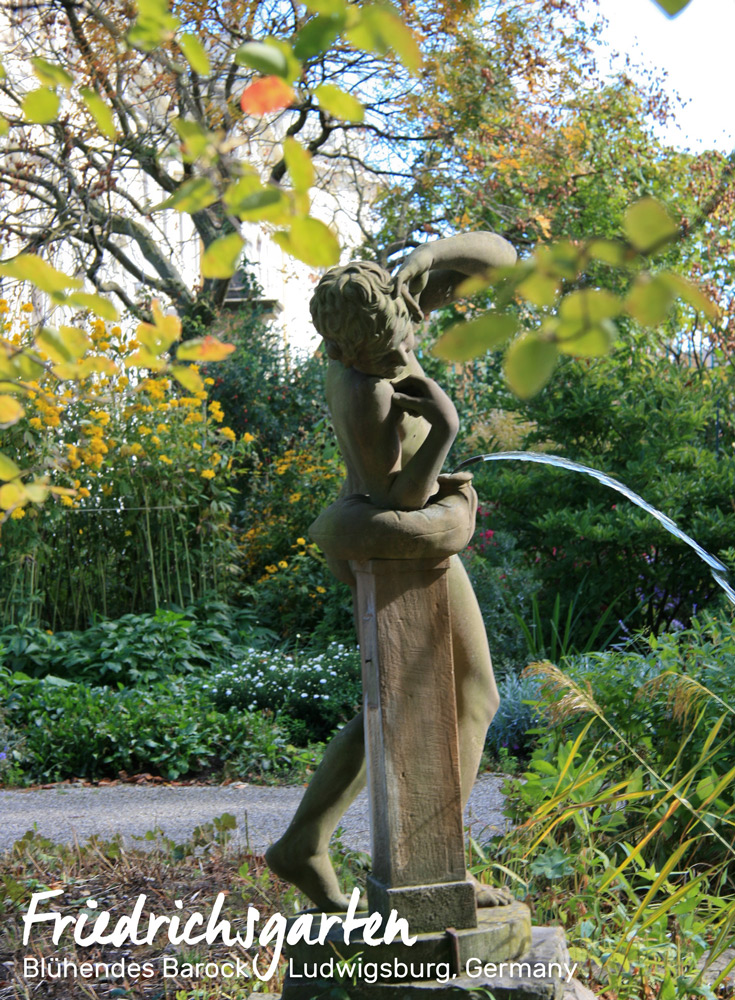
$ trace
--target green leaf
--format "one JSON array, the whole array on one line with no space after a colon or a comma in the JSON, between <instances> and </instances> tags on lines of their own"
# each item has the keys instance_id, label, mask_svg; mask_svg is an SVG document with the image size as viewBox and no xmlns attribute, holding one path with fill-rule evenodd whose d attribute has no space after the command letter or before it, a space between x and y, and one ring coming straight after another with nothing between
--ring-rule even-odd
<instances>
[{"instance_id":1,"label":"green leaf","mask_svg":"<svg viewBox=\"0 0 735 1000\"><path fill-rule=\"evenodd\" d=\"M181 49L191 69L196 73L202 76L206 76L210 74L211 70L210 62L207 54L199 39L196 35L187 32L180 37L178 41Z\"/></svg>"},{"instance_id":2,"label":"green leaf","mask_svg":"<svg viewBox=\"0 0 735 1000\"><path fill-rule=\"evenodd\" d=\"M597 260L612 266L625 266L627 262L627 252L625 246L621 243L617 241L602 239L595 239L590 242L587 247L587 253L591 259Z\"/></svg>"},{"instance_id":3,"label":"green leaf","mask_svg":"<svg viewBox=\"0 0 735 1000\"><path fill-rule=\"evenodd\" d=\"M392 48L409 71L414 72L420 67L422 59L420 50L413 32L403 22L394 10L386 6L375 4L359 8L360 17L358 23L347 32L346 37L356 49L383 54Z\"/></svg>"},{"instance_id":4,"label":"green leaf","mask_svg":"<svg viewBox=\"0 0 735 1000\"><path fill-rule=\"evenodd\" d=\"M670 17L674 17L684 9L689 4L690 0L654 0L661 9Z\"/></svg>"},{"instance_id":5,"label":"green leaf","mask_svg":"<svg viewBox=\"0 0 735 1000\"><path fill-rule=\"evenodd\" d=\"M600 357L609 353L617 337L618 331L613 321L609 319L601 319L593 324L570 330L562 323L557 326L556 335L556 343L560 352L576 357Z\"/></svg>"},{"instance_id":6,"label":"green leaf","mask_svg":"<svg viewBox=\"0 0 735 1000\"><path fill-rule=\"evenodd\" d=\"M21 471L14 461L0 452L0 480L8 481L20 476Z\"/></svg>"},{"instance_id":7,"label":"green leaf","mask_svg":"<svg viewBox=\"0 0 735 1000\"><path fill-rule=\"evenodd\" d=\"M642 274L637 279L625 300L625 309L644 326L655 327L664 322L674 301L675 293L671 286L658 275L653 277L647 274Z\"/></svg>"},{"instance_id":8,"label":"green leaf","mask_svg":"<svg viewBox=\"0 0 735 1000\"><path fill-rule=\"evenodd\" d=\"M205 278L229 278L235 273L241 254L245 242L238 233L231 233L214 241L205 251L202 261L202 273Z\"/></svg>"},{"instance_id":9,"label":"green leaf","mask_svg":"<svg viewBox=\"0 0 735 1000\"><path fill-rule=\"evenodd\" d=\"M117 135L117 131L111 109L99 95L93 90L89 88L81 88L80 93L89 112L92 116L100 133L110 140L114 140Z\"/></svg>"},{"instance_id":10,"label":"green leaf","mask_svg":"<svg viewBox=\"0 0 735 1000\"><path fill-rule=\"evenodd\" d=\"M41 258L33 254L21 254L8 261L0 262L0 274L21 281L29 281L42 291L51 294L61 292L68 288L78 288L82 287L82 282L57 270Z\"/></svg>"},{"instance_id":11,"label":"green leaf","mask_svg":"<svg viewBox=\"0 0 735 1000\"><path fill-rule=\"evenodd\" d=\"M719 316L718 306L692 281L684 276L670 272L662 272L657 277L671 288L675 295L686 302L699 312L703 312L708 319L714 322Z\"/></svg>"},{"instance_id":12,"label":"green leaf","mask_svg":"<svg viewBox=\"0 0 735 1000\"><path fill-rule=\"evenodd\" d=\"M314 183L315 174L311 156L293 137L289 136L285 140L283 146L283 153L287 168L295 190L300 193L306 193Z\"/></svg>"},{"instance_id":13,"label":"green leaf","mask_svg":"<svg viewBox=\"0 0 735 1000\"><path fill-rule=\"evenodd\" d=\"M215 136L205 128L193 121L180 118L176 118L172 123L182 142L182 155L185 162L191 163L208 154L206 158L210 160L216 156L215 141Z\"/></svg>"},{"instance_id":14,"label":"green leaf","mask_svg":"<svg viewBox=\"0 0 735 1000\"><path fill-rule=\"evenodd\" d=\"M34 73L41 84L47 87L53 87L60 86L67 90L73 85L73 78L63 67L53 64L44 59L39 57L31 58L31 63L34 69Z\"/></svg>"},{"instance_id":15,"label":"green leaf","mask_svg":"<svg viewBox=\"0 0 735 1000\"><path fill-rule=\"evenodd\" d=\"M285 220L288 215L288 200L284 192L276 186L264 187L257 176L251 174L241 178L225 191L223 199L230 211L244 221L270 221L277 224Z\"/></svg>"},{"instance_id":16,"label":"green leaf","mask_svg":"<svg viewBox=\"0 0 735 1000\"><path fill-rule=\"evenodd\" d=\"M559 318L566 323L576 323L582 327L619 314L622 308L622 303L618 297L609 291L597 289L582 289L569 294L562 299L559 309Z\"/></svg>"},{"instance_id":17,"label":"green leaf","mask_svg":"<svg viewBox=\"0 0 735 1000\"><path fill-rule=\"evenodd\" d=\"M537 394L549 380L557 358L557 347L553 342L541 338L536 334L525 333L512 342L507 351L504 364L506 378L512 391L523 400Z\"/></svg>"},{"instance_id":18,"label":"green leaf","mask_svg":"<svg viewBox=\"0 0 735 1000\"><path fill-rule=\"evenodd\" d=\"M641 253L645 254L663 246L678 234L679 228L661 203L650 197L646 197L633 204L626 210L623 221L623 229L632 246Z\"/></svg>"},{"instance_id":19,"label":"green leaf","mask_svg":"<svg viewBox=\"0 0 735 1000\"><path fill-rule=\"evenodd\" d=\"M339 242L333 232L322 221L309 217L302 217L293 220L288 231L275 232L273 238L286 252L315 268L325 268L333 266L338 263L340 254Z\"/></svg>"},{"instance_id":20,"label":"green leaf","mask_svg":"<svg viewBox=\"0 0 735 1000\"><path fill-rule=\"evenodd\" d=\"M82 330L68 326L64 326L59 329L51 327L43 327L37 335L35 343L36 349L46 354L54 362L73 362L82 357L93 345Z\"/></svg>"},{"instance_id":21,"label":"green leaf","mask_svg":"<svg viewBox=\"0 0 735 1000\"><path fill-rule=\"evenodd\" d=\"M184 182L177 190L161 203L151 210L156 211L171 208L183 213L193 214L204 209L218 200L219 196L211 181L205 177L197 177Z\"/></svg>"},{"instance_id":22,"label":"green leaf","mask_svg":"<svg viewBox=\"0 0 735 1000\"><path fill-rule=\"evenodd\" d=\"M346 16L348 5L347 0L304 0L304 5L309 12L330 15L337 15L342 14Z\"/></svg>"},{"instance_id":23,"label":"green leaf","mask_svg":"<svg viewBox=\"0 0 735 1000\"><path fill-rule=\"evenodd\" d=\"M327 51L345 25L345 15L341 13L333 15L318 15L307 22L298 33L293 42L293 53L300 60L304 60Z\"/></svg>"},{"instance_id":24,"label":"green leaf","mask_svg":"<svg viewBox=\"0 0 735 1000\"><path fill-rule=\"evenodd\" d=\"M511 314L489 312L481 316L466 322L455 324L446 331L433 347L432 354L449 361L464 361L480 355L505 343L518 329L518 318Z\"/></svg>"},{"instance_id":25,"label":"green leaf","mask_svg":"<svg viewBox=\"0 0 735 1000\"><path fill-rule=\"evenodd\" d=\"M26 95L22 102L22 110L27 120L34 123L45 124L55 121L58 115L60 100L57 94L52 90L42 87Z\"/></svg>"},{"instance_id":26,"label":"green leaf","mask_svg":"<svg viewBox=\"0 0 735 1000\"><path fill-rule=\"evenodd\" d=\"M323 109L335 118L346 121L360 123L364 118L364 107L356 98L337 87L331 84L322 84L314 90L314 95Z\"/></svg>"},{"instance_id":27,"label":"green leaf","mask_svg":"<svg viewBox=\"0 0 735 1000\"><path fill-rule=\"evenodd\" d=\"M517 286L518 292L531 302L540 306L551 306L555 303L559 293L559 281L557 277L537 271L535 271Z\"/></svg>"},{"instance_id":28,"label":"green leaf","mask_svg":"<svg viewBox=\"0 0 735 1000\"><path fill-rule=\"evenodd\" d=\"M8 134L9 130L9 125L8 121L4 117L0 116L0 137Z\"/></svg>"},{"instance_id":29,"label":"green leaf","mask_svg":"<svg viewBox=\"0 0 735 1000\"><path fill-rule=\"evenodd\" d=\"M114 322L119 319L119 313L115 306L107 299L100 295L91 293L79 292L74 292L66 297L66 304L77 306L88 309L96 315L106 320Z\"/></svg>"},{"instance_id":30,"label":"green leaf","mask_svg":"<svg viewBox=\"0 0 735 1000\"><path fill-rule=\"evenodd\" d=\"M168 8L168 0L137 0L138 17L127 33L127 40L133 46L143 51L151 51L160 46L170 38L180 23L178 19L170 14Z\"/></svg>"},{"instance_id":31,"label":"green leaf","mask_svg":"<svg viewBox=\"0 0 735 1000\"><path fill-rule=\"evenodd\" d=\"M239 65L246 66L264 75L274 75L287 78L289 69L287 57L279 48L272 44L257 42L247 42L239 48L235 56L235 62Z\"/></svg>"}]
</instances>

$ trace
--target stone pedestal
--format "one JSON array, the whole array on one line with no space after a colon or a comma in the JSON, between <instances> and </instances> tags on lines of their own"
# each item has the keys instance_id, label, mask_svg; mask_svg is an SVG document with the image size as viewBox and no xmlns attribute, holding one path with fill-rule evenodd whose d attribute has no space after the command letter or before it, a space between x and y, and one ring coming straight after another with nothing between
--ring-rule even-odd
<instances>
[{"instance_id":1,"label":"stone pedestal","mask_svg":"<svg viewBox=\"0 0 735 1000\"><path fill-rule=\"evenodd\" d=\"M447 927L470 928L477 922L474 892L466 880L451 632L446 575L449 559L377 559L350 565L357 580L357 617L362 657L365 729L372 844L372 875L368 881L369 908L386 916L392 908L408 920L413 933L444 931Z\"/></svg>"}]
</instances>

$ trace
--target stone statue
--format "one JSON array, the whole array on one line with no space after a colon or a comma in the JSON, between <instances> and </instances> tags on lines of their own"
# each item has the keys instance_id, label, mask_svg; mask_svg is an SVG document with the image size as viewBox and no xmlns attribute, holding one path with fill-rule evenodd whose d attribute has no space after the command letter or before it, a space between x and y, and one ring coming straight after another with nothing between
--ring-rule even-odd
<instances>
[{"instance_id":1,"label":"stone statue","mask_svg":"<svg viewBox=\"0 0 735 1000\"><path fill-rule=\"evenodd\" d=\"M373 262L356 262L329 271L321 280L310 305L314 324L324 340L330 360L325 393L348 474L339 499L314 523L311 533L323 548L335 575L355 589L350 559L433 555L445 545L447 553L456 553L469 541L477 502L467 474L439 476L458 429L458 417L452 402L435 381L425 376L414 353L416 324L429 312L456 299L458 286L467 278L515 263L516 253L507 241L490 232L475 232L426 243L409 254L394 277ZM328 912L344 910L347 904L328 856L328 843L341 817L366 782L363 717L361 712L333 738L286 832L265 854L273 872L296 885L318 908ZM462 806L466 803L478 769L488 727L499 703L482 616L460 557L453 555L447 572L457 708ZM478 906L510 903L508 892L475 883Z\"/></svg>"}]
</instances>

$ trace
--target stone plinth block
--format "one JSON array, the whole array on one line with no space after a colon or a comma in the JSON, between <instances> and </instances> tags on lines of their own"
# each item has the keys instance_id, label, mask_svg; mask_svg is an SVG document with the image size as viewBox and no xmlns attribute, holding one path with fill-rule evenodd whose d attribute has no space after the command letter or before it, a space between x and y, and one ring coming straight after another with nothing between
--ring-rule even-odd
<instances>
[{"instance_id":1,"label":"stone plinth block","mask_svg":"<svg viewBox=\"0 0 735 1000\"><path fill-rule=\"evenodd\" d=\"M463 882L466 878L459 773L459 759L450 620L446 575L448 560L418 559L377 559L350 563L357 580L357 610L363 669L365 727L372 840L373 876L385 888ZM455 926L467 925L466 905L459 899L456 916L448 922ZM416 932L432 929L416 926ZM370 899L371 909L379 909Z\"/></svg>"},{"instance_id":2,"label":"stone plinth block","mask_svg":"<svg viewBox=\"0 0 735 1000\"><path fill-rule=\"evenodd\" d=\"M331 931L323 945L299 943L287 948L288 970L282 1000L310 1000L338 984L345 986L351 1000L371 1000L375 995L391 1000L428 997L432 990L446 990L438 996L466 997L468 989L487 984L483 977L486 963L533 962L530 911L524 904L517 902L508 906L479 910L477 927L461 930L418 934L414 945L408 945L399 939L387 944L371 946L355 934L347 945L340 931ZM546 992L497 994L497 1000L513 999L555 1000L556 993ZM537 962L554 960L555 950L546 946ZM539 930L557 932L554 928L534 929L534 942L541 941ZM315 920L311 937L317 938L320 925ZM497 982L503 987L502 976L499 970ZM379 930L374 937L383 936Z\"/></svg>"},{"instance_id":3,"label":"stone plinth block","mask_svg":"<svg viewBox=\"0 0 735 1000\"><path fill-rule=\"evenodd\" d=\"M477 912L474 887L467 881L462 881L416 886L387 887L370 875L367 880L370 909L386 919L392 909L406 919L412 929L419 929L423 932L444 931L448 927L472 928L477 924Z\"/></svg>"}]
</instances>

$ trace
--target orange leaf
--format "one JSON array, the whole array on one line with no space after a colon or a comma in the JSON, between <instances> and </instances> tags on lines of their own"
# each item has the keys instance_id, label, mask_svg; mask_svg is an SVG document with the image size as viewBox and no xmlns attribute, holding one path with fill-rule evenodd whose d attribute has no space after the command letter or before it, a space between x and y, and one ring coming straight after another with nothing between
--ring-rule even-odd
<instances>
[{"instance_id":1,"label":"orange leaf","mask_svg":"<svg viewBox=\"0 0 735 1000\"><path fill-rule=\"evenodd\" d=\"M249 114L257 115L287 107L291 104L295 97L293 89L281 78L276 76L267 76L256 80L243 91L240 102L243 111Z\"/></svg>"}]
</instances>

